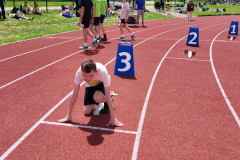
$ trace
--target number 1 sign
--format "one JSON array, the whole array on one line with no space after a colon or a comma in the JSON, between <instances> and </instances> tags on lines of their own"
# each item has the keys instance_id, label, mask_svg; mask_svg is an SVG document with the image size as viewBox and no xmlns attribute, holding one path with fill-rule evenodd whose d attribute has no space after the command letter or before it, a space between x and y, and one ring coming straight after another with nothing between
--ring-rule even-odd
<instances>
[{"instance_id":1,"label":"number 1 sign","mask_svg":"<svg viewBox=\"0 0 240 160\"><path fill-rule=\"evenodd\" d=\"M134 65L133 48L133 44L130 42L120 42L119 44L118 42L118 47L116 60L114 74L116 75L120 75L135 76L134 69Z\"/></svg>"},{"instance_id":2,"label":"number 1 sign","mask_svg":"<svg viewBox=\"0 0 240 160\"><path fill-rule=\"evenodd\" d=\"M232 35L238 35L238 21L237 20L233 20L231 23L229 30L229 33L227 34Z\"/></svg>"},{"instance_id":3,"label":"number 1 sign","mask_svg":"<svg viewBox=\"0 0 240 160\"><path fill-rule=\"evenodd\" d=\"M189 30L189 32L186 45L189 46L199 46L199 27L193 26L191 26Z\"/></svg>"}]
</instances>

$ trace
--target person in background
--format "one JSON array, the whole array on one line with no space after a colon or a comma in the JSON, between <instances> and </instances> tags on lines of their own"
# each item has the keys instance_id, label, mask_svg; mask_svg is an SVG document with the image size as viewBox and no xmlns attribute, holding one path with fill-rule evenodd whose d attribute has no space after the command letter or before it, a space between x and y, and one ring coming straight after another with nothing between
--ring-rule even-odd
<instances>
[{"instance_id":1,"label":"person in background","mask_svg":"<svg viewBox=\"0 0 240 160\"><path fill-rule=\"evenodd\" d=\"M128 26L127 22L129 14L129 4L125 1L127 0L122 0L121 12L120 17L120 22L121 20L120 27L121 37L120 37L116 40L125 40L124 37L123 31L123 27L125 27L129 32L130 34L131 32L131 40L133 40L136 36L131 30Z\"/></svg>"},{"instance_id":2,"label":"person in background","mask_svg":"<svg viewBox=\"0 0 240 160\"><path fill-rule=\"evenodd\" d=\"M93 23L94 19L95 7L91 0L83 0L82 3L81 7L82 13L80 17L79 22L78 21L77 25L83 28L84 45L81 47L78 48L81 50L88 50L87 39L87 35L91 37L93 39L93 43L94 47L97 47L99 43L99 40L93 37L93 35L89 32L88 28L90 23Z\"/></svg>"},{"instance_id":3,"label":"person in background","mask_svg":"<svg viewBox=\"0 0 240 160\"><path fill-rule=\"evenodd\" d=\"M42 15L41 12L41 10L37 2L38 1L35 1L33 7L33 13L35 14Z\"/></svg>"},{"instance_id":4,"label":"person in background","mask_svg":"<svg viewBox=\"0 0 240 160\"><path fill-rule=\"evenodd\" d=\"M12 14L8 16L10 16L10 18L14 18L20 20L24 19L29 20L33 20L34 18L35 17L29 18L25 17L20 15L17 7L14 7L12 11Z\"/></svg>"},{"instance_id":5,"label":"person in background","mask_svg":"<svg viewBox=\"0 0 240 160\"><path fill-rule=\"evenodd\" d=\"M100 39L103 41L107 41L106 32L103 24L105 17L105 16L108 11L108 7L107 0L101 0L101 9L100 13L101 15L99 23L99 25L102 30L104 38Z\"/></svg>"},{"instance_id":6,"label":"person in background","mask_svg":"<svg viewBox=\"0 0 240 160\"><path fill-rule=\"evenodd\" d=\"M188 20L187 18L188 22L190 20L191 22L192 18L192 13L194 9L195 12L195 7L193 1L191 0L189 0L189 4L188 2L186 9L187 10Z\"/></svg>"},{"instance_id":7,"label":"person in background","mask_svg":"<svg viewBox=\"0 0 240 160\"><path fill-rule=\"evenodd\" d=\"M31 12L31 7L29 6L27 1L26 0L22 6L22 9L23 13L27 14L28 16L29 14L28 15L29 11L31 14L31 15L35 15Z\"/></svg>"},{"instance_id":8,"label":"person in background","mask_svg":"<svg viewBox=\"0 0 240 160\"><path fill-rule=\"evenodd\" d=\"M145 0L136 0L136 2L134 3L136 3L133 9L133 12L137 5L137 24L139 27L139 19L141 14L142 20L142 26L145 27L144 22L144 18L145 4Z\"/></svg>"},{"instance_id":9,"label":"person in background","mask_svg":"<svg viewBox=\"0 0 240 160\"><path fill-rule=\"evenodd\" d=\"M5 12L4 3L7 4L7 0L5 0L3 3L3 0L0 0L0 4L2 12L3 18L4 20L7 19L5 15ZM1 14L0 17L1 19Z\"/></svg>"},{"instance_id":10,"label":"person in background","mask_svg":"<svg viewBox=\"0 0 240 160\"><path fill-rule=\"evenodd\" d=\"M169 15L171 14L169 13L171 0L166 0L167 12L168 16Z\"/></svg>"}]
</instances>

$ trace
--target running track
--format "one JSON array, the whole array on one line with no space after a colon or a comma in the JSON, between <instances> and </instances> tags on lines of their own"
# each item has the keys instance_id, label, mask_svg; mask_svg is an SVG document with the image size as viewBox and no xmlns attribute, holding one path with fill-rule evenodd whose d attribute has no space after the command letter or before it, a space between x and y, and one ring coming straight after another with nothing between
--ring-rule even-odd
<instances>
[{"instance_id":1,"label":"running track","mask_svg":"<svg viewBox=\"0 0 240 160\"><path fill-rule=\"evenodd\" d=\"M118 76L113 74L118 43L116 39L120 34L118 25L106 26L107 34L109 41L101 44L95 49L91 48L87 51L79 51L78 47L83 45L82 31L75 31L13 43L0 46L0 126L0 159L134 159L238 159L240 155L240 102L239 98L240 94L240 66L239 59L240 41L238 35L235 41L227 40L228 30L232 20L240 20L240 16L217 16L215 17L198 17L191 21L184 19L172 19L148 21L144 24L148 27L131 28L137 36L133 43L134 49L135 77ZM61 124L56 121L66 116L68 105L74 82L74 76L82 61L89 58L106 65L112 81L111 89L120 95L114 98L116 117L126 125L122 127L105 127L109 120L109 115L91 116L83 116L83 96L85 84L81 84L80 93L73 112L74 124ZM186 42L189 26L198 26L200 30L200 47L187 47ZM190 59L182 53L185 48L197 51L197 56ZM124 29L125 39L130 39L130 35Z\"/></svg>"}]
</instances>

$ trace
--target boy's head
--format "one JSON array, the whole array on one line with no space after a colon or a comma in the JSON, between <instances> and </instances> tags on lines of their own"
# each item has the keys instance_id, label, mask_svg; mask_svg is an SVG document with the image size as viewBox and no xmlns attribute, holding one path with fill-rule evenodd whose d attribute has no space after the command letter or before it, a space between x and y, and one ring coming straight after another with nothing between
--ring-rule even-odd
<instances>
[{"instance_id":1,"label":"boy's head","mask_svg":"<svg viewBox=\"0 0 240 160\"><path fill-rule=\"evenodd\" d=\"M90 73L92 71L96 72L96 63L91 59L86 59L82 62L81 69L84 73Z\"/></svg>"}]
</instances>

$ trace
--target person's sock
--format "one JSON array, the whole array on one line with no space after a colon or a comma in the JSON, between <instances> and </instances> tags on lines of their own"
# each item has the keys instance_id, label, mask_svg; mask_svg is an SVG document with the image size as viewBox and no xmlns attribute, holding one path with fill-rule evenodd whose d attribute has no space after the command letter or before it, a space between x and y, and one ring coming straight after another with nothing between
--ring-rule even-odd
<instances>
[{"instance_id":1,"label":"person's sock","mask_svg":"<svg viewBox=\"0 0 240 160\"><path fill-rule=\"evenodd\" d=\"M133 32L131 34L133 37Z\"/></svg>"},{"instance_id":2,"label":"person's sock","mask_svg":"<svg viewBox=\"0 0 240 160\"><path fill-rule=\"evenodd\" d=\"M87 47L87 43L84 43L84 46Z\"/></svg>"},{"instance_id":3,"label":"person's sock","mask_svg":"<svg viewBox=\"0 0 240 160\"><path fill-rule=\"evenodd\" d=\"M123 33L122 35L121 33L121 37L124 37Z\"/></svg>"},{"instance_id":4,"label":"person's sock","mask_svg":"<svg viewBox=\"0 0 240 160\"><path fill-rule=\"evenodd\" d=\"M97 40L95 39L97 38L93 38L93 41Z\"/></svg>"},{"instance_id":5,"label":"person's sock","mask_svg":"<svg viewBox=\"0 0 240 160\"><path fill-rule=\"evenodd\" d=\"M106 38L106 34L104 34L104 38Z\"/></svg>"},{"instance_id":6,"label":"person's sock","mask_svg":"<svg viewBox=\"0 0 240 160\"><path fill-rule=\"evenodd\" d=\"M97 33L96 37L99 38L99 35Z\"/></svg>"}]
</instances>

